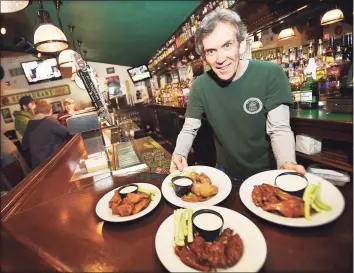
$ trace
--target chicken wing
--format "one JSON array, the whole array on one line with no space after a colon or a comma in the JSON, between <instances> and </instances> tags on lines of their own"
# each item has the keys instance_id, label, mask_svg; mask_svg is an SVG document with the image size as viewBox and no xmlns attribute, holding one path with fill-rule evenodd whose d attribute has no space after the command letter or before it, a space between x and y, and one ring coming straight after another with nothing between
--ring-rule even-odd
<instances>
[{"instance_id":1,"label":"chicken wing","mask_svg":"<svg viewBox=\"0 0 354 273\"><path fill-rule=\"evenodd\" d=\"M150 196L146 193L139 192L137 193L129 193L125 199L128 199L131 203L135 204L139 203L142 199L148 199L149 197Z\"/></svg>"},{"instance_id":2,"label":"chicken wing","mask_svg":"<svg viewBox=\"0 0 354 273\"><path fill-rule=\"evenodd\" d=\"M133 206L129 204L121 204L123 205L115 206L112 211L113 214L117 214L123 217L123 216L127 216L132 215L133 210Z\"/></svg>"},{"instance_id":3,"label":"chicken wing","mask_svg":"<svg viewBox=\"0 0 354 273\"><path fill-rule=\"evenodd\" d=\"M195 184L197 182L197 178L198 174L194 171L193 171L187 176L190 177L193 181Z\"/></svg>"},{"instance_id":4,"label":"chicken wing","mask_svg":"<svg viewBox=\"0 0 354 273\"><path fill-rule=\"evenodd\" d=\"M286 217L292 218L299 217L303 217L304 215L304 201L300 199L301 200L289 200L283 201L276 203L266 203L261 207L266 211L276 211L280 213L282 215Z\"/></svg>"},{"instance_id":5,"label":"chicken wing","mask_svg":"<svg viewBox=\"0 0 354 273\"><path fill-rule=\"evenodd\" d=\"M141 211L146 208L149 204L150 203L150 199L149 198L145 198L143 199L139 202L140 203L135 204L133 211L133 214L135 214Z\"/></svg>"},{"instance_id":6,"label":"chicken wing","mask_svg":"<svg viewBox=\"0 0 354 273\"><path fill-rule=\"evenodd\" d=\"M230 267L235 265L241 258L243 254L244 249L243 242L239 235L237 233L234 235L228 240L226 248L227 264Z\"/></svg>"},{"instance_id":7,"label":"chicken wing","mask_svg":"<svg viewBox=\"0 0 354 273\"><path fill-rule=\"evenodd\" d=\"M180 198L184 201L189 202L202 202L207 200L209 199L198 196L194 194L187 194L189 195L185 195Z\"/></svg>"},{"instance_id":8,"label":"chicken wing","mask_svg":"<svg viewBox=\"0 0 354 273\"><path fill-rule=\"evenodd\" d=\"M113 192L115 193L114 194L113 196L109 202L109 208L112 208L113 204L116 203L119 205L122 201L122 200L118 192L118 190L117 190Z\"/></svg>"},{"instance_id":9,"label":"chicken wing","mask_svg":"<svg viewBox=\"0 0 354 273\"><path fill-rule=\"evenodd\" d=\"M197 255L198 259L203 260L207 260L206 245L205 239L198 235L197 234L194 238L194 240L189 246L192 252Z\"/></svg>"},{"instance_id":10,"label":"chicken wing","mask_svg":"<svg viewBox=\"0 0 354 273\"><path fill-rule=\"evenodd\" d=\"M212 185L205 183L203 184L199 183L195 183L192 185L191 192L198 196L206 198L215 195L218 191L218 187L214 185Z\"/></svg>"},{"instance_id":11,"label":"chicken wing","mask_svg":"<svg viewBox=\"0 0 354 273\"><path fill-rule=\"evenodd\" d=\"M192 267L196 269L201 271L205 271L210 272L212 268L211 267L208 263L204 261L200 261L198 258L187 246L181 247L176 246L175 249L175 253L180 257L181 261L187 265Z\"/></svg>"},{"instance_id":12,"label":"chicken wing","mask_svg":"<svg viewBox=\"0 0 354 273\"><path fill-rule=\"evenodd\" d=\"M202 172L199 176L199 179L200 183L204 184L208 184L210 185L212 184L211 180L206 174Z\"/></svg>"}]
</instances>

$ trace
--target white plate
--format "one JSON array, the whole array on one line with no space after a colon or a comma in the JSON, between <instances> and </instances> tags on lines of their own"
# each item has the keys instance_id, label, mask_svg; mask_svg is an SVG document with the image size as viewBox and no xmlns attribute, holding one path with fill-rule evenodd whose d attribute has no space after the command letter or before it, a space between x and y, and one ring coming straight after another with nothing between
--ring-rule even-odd
<instances>
[{"instance_id":1,"label":"white plate","mask_svg":"<svg viewBox=\"0 0 354 273\"><path fill-rule=\"evenodd\" d=\"M96 212L97 216L106 221L111 222L125 222L137 219L147 214L153 210L157 206L161 199L161 193L159 189L155 186L151 184L143 183L133 183L147 190L154 190L156 193L149 205L145 209L134 215L122 217L118 215L112 214L112 210L109 207L109 202L113 196L115 190L119 189L121 187L115 188L117 189L112 190L103 196L98 202L96 206Z\"/></svg>"},{"instance_id":2,"label":"white plate","mask_svg":"<svg viewBox=\"0 0 354 273\"><path fill-rule=\"evenodd\" d=\"M255 272L260 270L264 263L267 255L267 249L266 242L261 232L254 223L244 216L232 210L226 208L214 206L207 206L195 208L194 211L201 209L211 209L220 213L224 219L224 224L223 228L231 228L234 232L238 233L242 240L244 245L244 252L239 262L232 267L225 269L218 268L216 272ZM199 272L199 271L184 264L174 252L174 240L173 236L174 228L174 215L172 214L160 225L155 238L155 248L160 261L169 272Z\"/></svg>"},{"instance_id":3,"label":"white plate","mask_svg":"<svg viewBox=\"0 0 354 273\"><path fill-rule=\"evenodd\" d=\"M286 170L272 170L270 171L263 172L252 176L242 183L239 192L241 200L246 207L252 212L262 218L271 222L286 226L301 227L310 227L323 225L333 221L340 216L344 209L345 203L343 196L337 188L329 182L320 177L310 173L306 173L306 177L310 183L316 184L320 181L321 185L321 189L319 195L320 199L325 203L331 206L333 210L327 211L322 211L319 213L312 214L310 220L306 220L305 218L289 218L271 213L263 210L261 207L257 207L253 202L251 196L252 191L255 185L259 185L264 183L274 185L275 177Z\"/></svg>"},{"instance_id":4,"label":"white plate","mask_svg":"<svg viewBox=\"0 0 354 273\"><path fill-rule=\"evenodd\" d=\"M198 173L204 172L211 180L213 185L218 186L218 193L212 197L208 200L201 202L188 202L184 201L179 197L175 193L173 187L169 185L171 182L172 177L180 173L179 171L176 171L167 176L162 183L161 189L162 193L166 200L175 205L184 208L193 208L199 206L204 206L215 205L223 201L230 193L232 189L231 181L227 175L223 172L215 168L210 167L206 166L199 166L191 166L185 169L185 171L189 171L194 170Z\"/></svg>"}]
</instances>

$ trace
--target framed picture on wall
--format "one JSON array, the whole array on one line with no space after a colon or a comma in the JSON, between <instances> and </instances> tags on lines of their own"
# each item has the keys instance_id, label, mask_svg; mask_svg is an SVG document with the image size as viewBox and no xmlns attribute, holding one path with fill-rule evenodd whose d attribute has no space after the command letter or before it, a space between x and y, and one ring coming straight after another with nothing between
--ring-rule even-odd
<instances>
[{"instance_id":1,"label":"framed picture on wall","mask_svg":"<svg viewBox=\"0 0 354 273\"><path fill-rule=\"evenodd\" d=\"M61 101L56 101L58 102L52 102L51 105L52 103L53 114L56 114L62 111L63 110Z\"/></svg>"},{"instance_id":2,"label":"framed picture on wall","mask_svg":"<svg viewBox=\"0 0 354 273\"><path fill-rule=\"evenodd\" d=\"M106 68L106 70L107 74L114 74L115 72L115 71L114 67L110 67Z\"/></svg>"},{"instance_id":3,"label":"framed picture on wall","mask_svg":"<svg viewBox=\"0 0 354 273\"><path fill-rule=\"evenodd\" d=\"M123 95L122 87L121 85L119 76L112 76L106 78L107 82L107 88L109 95L109 99L119 96Z\"/></svg>"},{"instance_id":4,"label":"framed picture on wall","mask_svg":"<svg viewBox=\"0 0 354 273\"><path fill-rule=\"evenodd\" d=\"M9 123L13 122L13 119L10 111L9 108L4 108L6 109L1 109L1 113L3 118L5 122L5 123Z\"/></svg>"}]
</instances>

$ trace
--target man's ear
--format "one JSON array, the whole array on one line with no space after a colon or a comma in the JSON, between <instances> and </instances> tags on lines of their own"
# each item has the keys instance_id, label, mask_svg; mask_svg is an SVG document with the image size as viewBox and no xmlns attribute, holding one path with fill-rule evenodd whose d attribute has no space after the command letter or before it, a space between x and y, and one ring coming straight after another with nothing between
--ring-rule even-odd
<instances>
[{"instance_id":1,"label":"man's ear","mask_svg":"<svg viewBox=\"0 0 354 273\"><path fill-rule=\"evenodd\" d=\"M246 47L247 43L245 38L240 44L239 49L239 54L240 56L244 54L246 50Z\"/></svg>"}]
</instances>

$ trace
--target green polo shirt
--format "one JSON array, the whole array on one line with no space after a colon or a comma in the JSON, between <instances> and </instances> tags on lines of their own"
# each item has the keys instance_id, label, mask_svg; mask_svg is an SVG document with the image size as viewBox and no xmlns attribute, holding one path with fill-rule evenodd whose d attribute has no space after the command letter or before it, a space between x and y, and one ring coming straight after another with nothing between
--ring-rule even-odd
<instances>
[{"instance_id":1,"label":"green polo shirt","mask_svg":"<svg viewBox=\"0 0 354 273\"><path fill-rule=\"evenodd\" d=\"M197 78L193 83L189 96L186 117L200 119L204 112L214 131L214 137L217 153L217 162L224 165L226 173L232 176L239 177L246 177L270 167L272 154L269 137L266 132L266 121L268 112L282 104L292 104L291 90L287 76L279 65L270 62L254 60L250 60L247 69L241 77L226 86L222 86L219 81L215 79L215 74L211 71L205 73Z\"/></svg>"}]
</instances>

